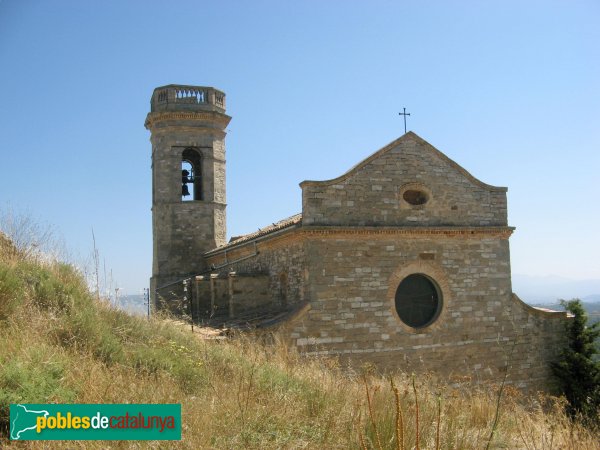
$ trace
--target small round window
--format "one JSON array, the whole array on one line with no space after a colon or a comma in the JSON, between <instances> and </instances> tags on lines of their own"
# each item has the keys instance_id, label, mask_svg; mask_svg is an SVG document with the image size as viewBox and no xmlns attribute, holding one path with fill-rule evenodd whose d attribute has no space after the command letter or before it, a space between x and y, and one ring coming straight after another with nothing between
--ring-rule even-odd
<instances>
[{"instance_id":1,"label":"small round window","mask_svg":"<svg viewBox=\"0 0 600 450\"><path fill-rule=\"evenodd\" d=\"M426 192L420 190L412 189L408 189L403 194L403 199L408 203L415 206L421 205L425 204L428 200L428 196Z\"/></svg>"},{"instance_id":2,"label":"small round window","mask_svg":"<svg viewBox=\"0 0 600 450\"><path fill-rule=\"evenodd\" d=\"M405 278L400 284L396 292L395 299L395 305L398 315L403 322L407 325L414 328L422 328L427 326L436 320L440 313L442 301L440 291L431 279L424 275L420 274L411 274Z\"/></svg>"}]
</instances>

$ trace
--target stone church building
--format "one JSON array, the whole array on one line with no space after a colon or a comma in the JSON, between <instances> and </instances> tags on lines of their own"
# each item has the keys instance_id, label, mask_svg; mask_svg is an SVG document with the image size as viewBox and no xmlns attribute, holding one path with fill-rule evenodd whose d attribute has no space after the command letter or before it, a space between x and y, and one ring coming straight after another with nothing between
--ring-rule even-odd
<instances>
[{"instance_id":1,"label":"stone church building","mask_svg":"<svg viewBox=\"0 0 600 450\"><path fill-rule=\"evenodd\" d=\"M225 130L231 118L225 114L225 93L210 87L171 85L155 88L145 126L151 132L152 164L153 272L151 284L154 306L185 312L196 322L242 324L276 327L302 352L309 355L331 355L354 364L373 363L382 370L431 371L448 378L470 376L476 379L500 381L508 369L508 381L524 389L545 388L550 377L549 361L553 361L561 344L566 314L527 306L512 292L509 247L509 238L515 229L507 225L507 188L486 185L413 132L408 132L335 179L320 181L302 181L302 212L252 233L226 240Z\"/></svg>"}]
</instances>

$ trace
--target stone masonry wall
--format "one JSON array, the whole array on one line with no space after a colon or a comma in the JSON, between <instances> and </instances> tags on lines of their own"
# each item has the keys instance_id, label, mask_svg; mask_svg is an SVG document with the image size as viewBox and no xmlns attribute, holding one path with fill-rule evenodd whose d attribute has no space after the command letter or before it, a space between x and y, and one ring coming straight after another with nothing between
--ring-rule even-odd
<instances>
[{"instance_id":1,"label":"stone masonry wall","mask_svg":"<svg viewBox=\"0 0 600 450\"><path fill-rule=\"evenodd\" d=\"M508 240L496 237L430 237L419 235L404 237L362 234L340 235L317 236L306 240L309 294L312 308L289 329L292 340L303 353L336 355L359 364L370 362L384 370L433 371L447 378L470 376L477 380L501 381L504 371L509 364L509 381L523 388L535 389L544 387L549 375L548 361L554 359L565 314L551 315L535 310L512 298L510 276ZM394 296L401 279L412 273L423 273L436 281L442 293L443 305L439 318L431 325L418 331L405 325L395 311Z\"/></svg>"},{"instance_id":2,"label":"stone masonry wall","mask_svg":"<svg viewBox=\"0 0 600 450\"><path fill-rule=\"evenodd\" d=\"M293 237L289 239L283 239L257 243L256 249L251 243L239 249L227 250L227 261L234 261L247 257L248 258L236 263L227 265L221 271L234 271L241 276L248 274L263 274L268 276L269 282L269 294L275 307L282 307L305 301L305 279L306 263L303 242ZM206 264L218 266L225 264L225 253L221 252L207 258ZM251 293L240 293L239 296L249 296L247 301L251 302ZM255 250L259 253L253 256Z\"/></svg>"},{"instance_id":3,"label":"stone masonry wall","mask_svg":"<svg viewBox=\"0 0 600 450\"><path fill-rule=\"evenodd\" d=\"M223 222L225 214L224 206L203 204L199 207L198 202L179 202L181 203L159 204L154 206L153 211L155 258L154 257L155 273L166 274L180 278L189 274L200 273L204 268L204 261L199 255L206 250L207 243L215 243L215 222L217 217L222 217Z\"/></svg>"},{"instance_id":4,"label":"stone masonry wall","mask_svg":"<svg viewBox=\"0 0 600 450\"><path fill-rule=\"evenodd\" d=\"M235 275L233 283L234 314L242 314L257 311L262 311L273 307L274 302L270 290L270 277L267 275L256 274L248 275Z\"/></svg>"},{"instance_id":5,"label":"stone masonry wall","mask_svg":"<svg viewBox=\"0 0 600 450\"><path fill-rule=\"evenodd\" d=\"M273 307L273 300L269 290L269 276L259 274L241 275L231 272L227 273L198 276L194 278L194 317L201 321L214 317L226 317L233 318L253 311L269 309Z\"/></svg>"}]
</instances>

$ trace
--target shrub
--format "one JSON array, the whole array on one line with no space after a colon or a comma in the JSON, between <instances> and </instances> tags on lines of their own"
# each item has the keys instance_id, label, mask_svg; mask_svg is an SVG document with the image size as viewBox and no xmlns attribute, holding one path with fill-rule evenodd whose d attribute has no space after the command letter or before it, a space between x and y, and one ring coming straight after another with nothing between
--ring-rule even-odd
<instances>
[{"instance_id":1,"label":"shrub","mask_svg":"<svg viewBox=\"0 0 600 450\"><path fill-rule=\"evenodd\" d=\"M74 311L57 324L54 334L59 344L66 348L71 348L78 351L86 350L96 358L108 365L122 361L124 356L123 345L115 335L110 327L106 327L104 322L100 318L95 308L90 305L88 308Z\"/></svg>"},{"instance_id":2,"label":"shrub","mask_svg":"<svg viewBox=\"0 0 600 450\"><path fill-rule=\"evenodd\" d=\"M71 310L74 302L73 294L77 289L77 285L74 286L72 282L64 282L61 278L60 274L62 265L56 264L40 264L30 261L21 261L17 267L17 272L29 289L33 304L42 309L60 312L67 312Z\"/></svg>"}]
</instances>

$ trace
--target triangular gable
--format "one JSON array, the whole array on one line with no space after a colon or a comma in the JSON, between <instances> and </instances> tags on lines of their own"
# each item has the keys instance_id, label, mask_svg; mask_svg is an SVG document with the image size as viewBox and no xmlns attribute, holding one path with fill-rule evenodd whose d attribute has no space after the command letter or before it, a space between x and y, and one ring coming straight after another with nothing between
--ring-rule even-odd
<instances>
[{"instance_id":1,"label":"triangular gable","mask_svg":"<svg viewBox=\"0 0 600 450\"><path fill-rule=\"evenodd\" d=\"M386 154L393 149L411 139L423 145L424 148L429 151L465 176L470 181L474 184L482 188L492 191L506 192L508 188L490 185L483 182L475 177L460 165L422 138L412 131L408 132L396 139L358 163L346 172L338 177L327 180L306 180L300 183L301 188L307 185L329 185L339 183L350 177L358 171L372 162Z\"/></svg>"},{"instance_id":2,"label":"triangular gable","mask_svg":"<svg viewBox=\"0 0 600 450\"><path fill-rule=\"evenodd\" d=\"M506 226L506 188L488 185L477 179L466 170L413 132L408 132L359 163L347 172L337 178L321 181L303 181L300 185L303 191L303 225L379 226Z\"/></svg>"}]
</instances>

